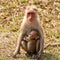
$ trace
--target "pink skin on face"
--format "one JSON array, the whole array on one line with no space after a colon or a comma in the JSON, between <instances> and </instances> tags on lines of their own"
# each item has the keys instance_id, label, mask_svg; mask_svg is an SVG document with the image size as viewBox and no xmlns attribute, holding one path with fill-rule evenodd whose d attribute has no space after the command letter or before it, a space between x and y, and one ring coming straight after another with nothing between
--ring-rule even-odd
<instances>
[{"instance_id":1,"label":"pink skin on face","mask_svg":"<svg viewBox=\"0 0 60 60\"><path fill-rule=\"evenodd\" d=\"M29 21L30 21L34 20L35 14L34 12L29 12L28 14L27 12L27 17Z\"/></svg>"}]
</instances>

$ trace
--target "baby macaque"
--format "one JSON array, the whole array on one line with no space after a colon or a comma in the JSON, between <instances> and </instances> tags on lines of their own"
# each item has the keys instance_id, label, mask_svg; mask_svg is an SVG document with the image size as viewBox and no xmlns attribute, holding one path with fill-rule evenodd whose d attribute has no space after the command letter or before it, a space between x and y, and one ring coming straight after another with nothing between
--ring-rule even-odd
<instances>
[{"instance_id":1,"label":"baby macaque","mask_svg":"<svg viewBox=\"0 0 60 60\"><path fill-rule=\"evenodd\" d=\"M28 35L27 35L23 38L24 41L22 41L23 44L22 45L25 44L23 47L23 48L25 50L27 49L27 54L29 54L29 55L32 54L33 55L33 54L36 54L39 51L39 48L40 48L40 42L39 42L40 40L39 41L40 37L39 34L37 30L33 30L29 32ZM24 42L24 43L23 43Z\"/></svg>"},{"instance_id":2,"label":"baby macaque","mask_svg":"<svg viewBox=\"0 0 60 60\"><path fill-rule=\"evenodd\" d=\"M25 36L24 40L29 41L33 40L37 40L39 38L39 34L38 34L37 30L33 30L29 32L28 36Z\"/></svg>"}]
</instances>

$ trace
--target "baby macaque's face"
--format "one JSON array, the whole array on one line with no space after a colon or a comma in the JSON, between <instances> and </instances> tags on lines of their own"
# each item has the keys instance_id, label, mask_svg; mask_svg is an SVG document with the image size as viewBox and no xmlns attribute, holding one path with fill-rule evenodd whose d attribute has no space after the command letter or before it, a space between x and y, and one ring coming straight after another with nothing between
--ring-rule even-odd
<instances>
[{"instance_id":1,"label":"baby macaque's face","mask_svg":"<svg viewBox=\"0 0 60 60\"><path fill-rule=\"evenodd\" d=\"M35 38L39 37L36 31L31 31L28 36L30 39L37 39Z\"/></svg>"}]
</instances>

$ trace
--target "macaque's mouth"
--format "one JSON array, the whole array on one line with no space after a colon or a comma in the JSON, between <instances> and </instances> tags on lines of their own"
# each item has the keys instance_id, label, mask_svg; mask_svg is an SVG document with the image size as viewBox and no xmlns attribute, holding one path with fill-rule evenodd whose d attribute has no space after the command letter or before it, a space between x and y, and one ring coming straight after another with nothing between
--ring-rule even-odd
<instances>
[{"instance_id":1,"label":"macaque's mouth","mask_svg":"<svg viewBox=\"0 0 60 60\"><path fill-rule=\"evenodd\" d=\"M32 19L30 19L30 22L32 22Z\"/></svg>"}]
</instances>

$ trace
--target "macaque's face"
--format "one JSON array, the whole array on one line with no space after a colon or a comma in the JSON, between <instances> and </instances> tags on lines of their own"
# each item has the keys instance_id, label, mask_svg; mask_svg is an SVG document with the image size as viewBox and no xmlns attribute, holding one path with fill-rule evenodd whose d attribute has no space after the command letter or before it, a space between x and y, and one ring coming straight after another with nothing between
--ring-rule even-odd
<instances>
[{"instance_id":1,"label":"macaque's face","mask_svg":"<svg viewBox=\"0 0 60 60\"><path fill-rule=\"evenodd\" d=\"M32 6L32 7L29 6L26 10L27 20L29 20L31 22L35 20L37 16L36 15L37 10L36 7Z\"/></svg>"},{"instance_id":2,"label":"macaque's face","mask_svg":"<svg viewBox=\"0 0 60 60\"><path fill-rule=\"evenodd\" d=\"M27 36L31 39L36 39L38 36L36 31L34 31L30 32L31 33Z\"/></svg>"},{"instance_id":3,"label":"macaque's face","mask_svg":"<svg viewBox=\"0 0 60 60\"><path fill-rule=\"evenodd\" d=\"M27 15L27 19L30 21L34 20L35 16L35 13L33 12L28 12Z\"/></svg>"}]
</instances>

